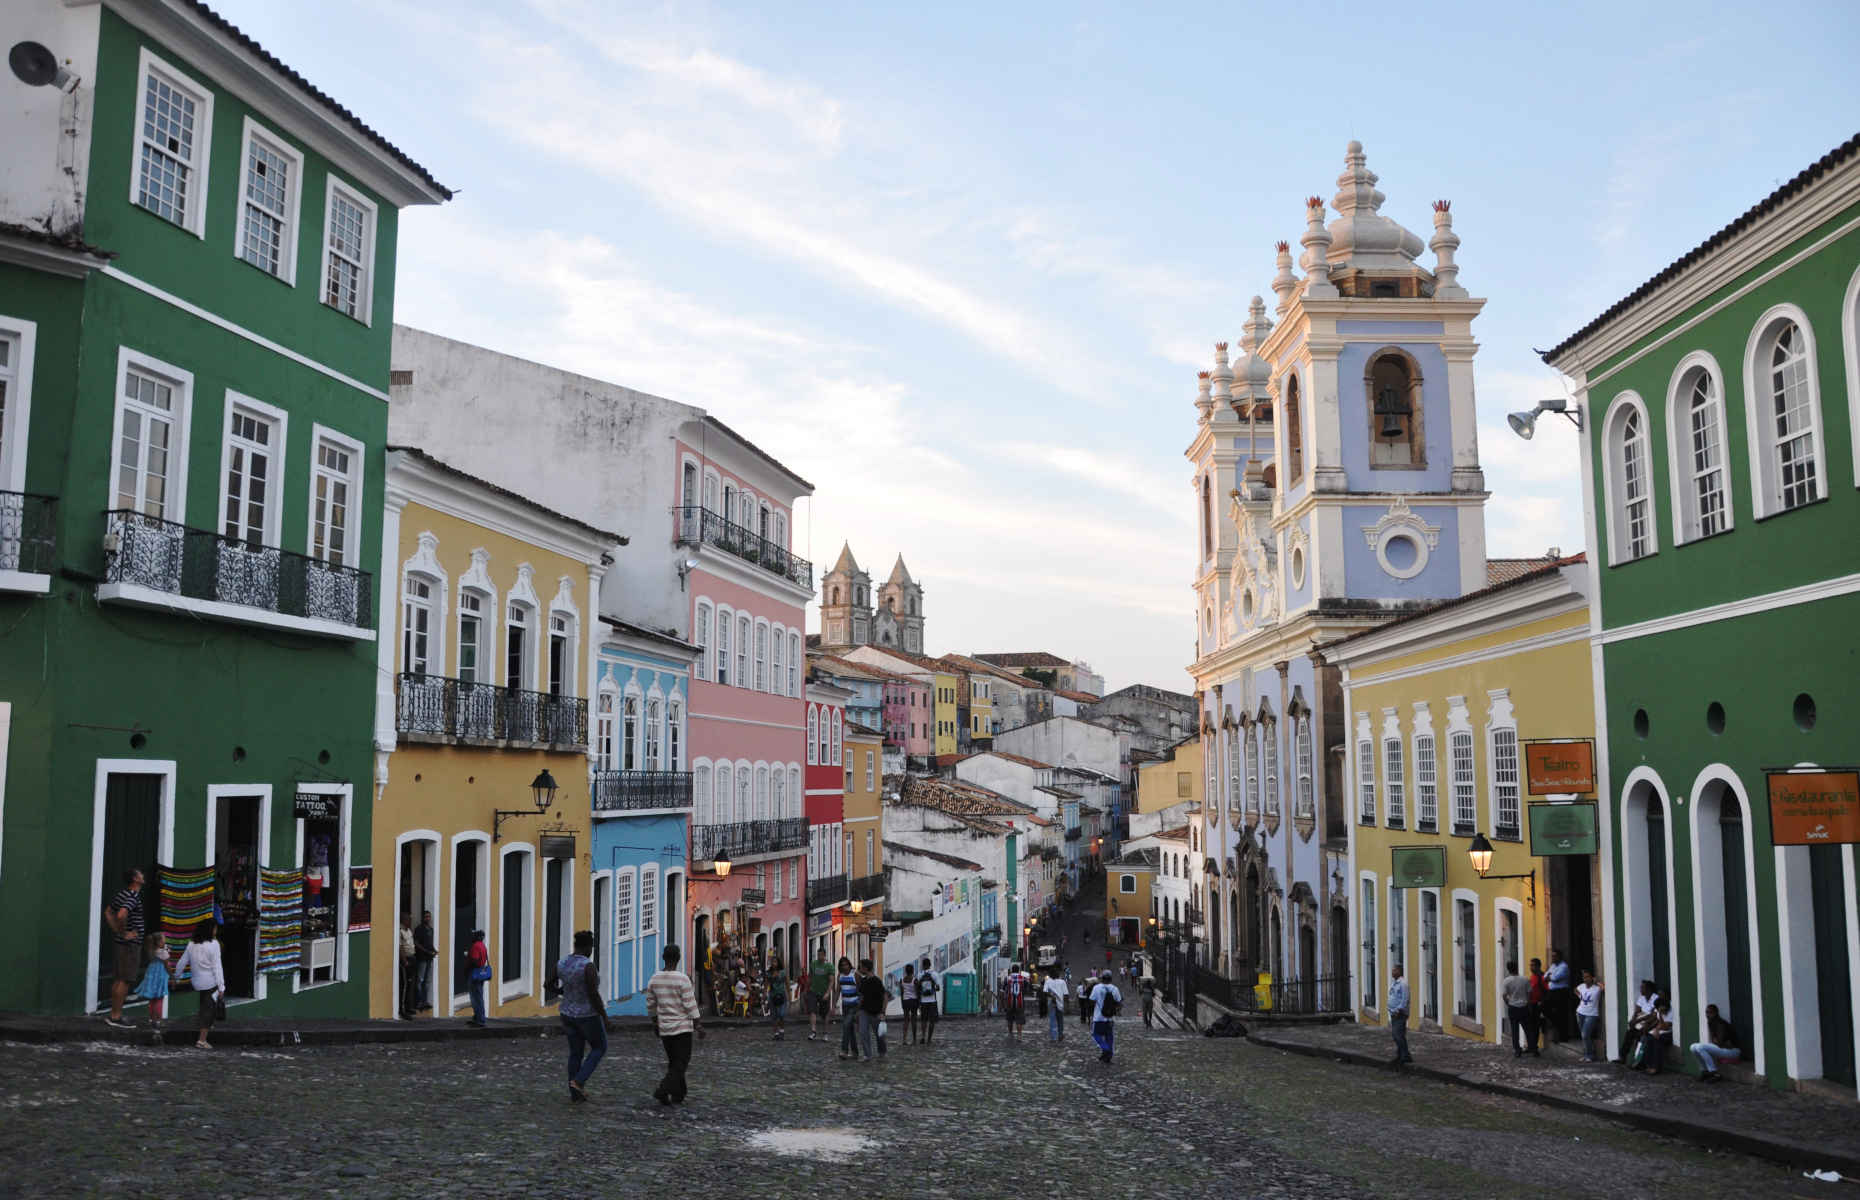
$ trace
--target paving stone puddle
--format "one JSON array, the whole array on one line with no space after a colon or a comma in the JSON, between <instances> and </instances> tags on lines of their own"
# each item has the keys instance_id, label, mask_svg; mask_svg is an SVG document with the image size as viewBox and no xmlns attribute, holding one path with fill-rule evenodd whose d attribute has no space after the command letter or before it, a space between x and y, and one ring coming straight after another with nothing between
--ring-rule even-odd
<instances>
[{"instance_id":1,"label":"paving stone puddle","mask_svg":"<svg viewBox=\"0 0 1860 1200\"><path fill-rule=\"evenodd\" d=\"M848 1128L789 1129L767 1129L750 1136L749 1141L753 1146L791 1157L808 1158L831 1163L847 1162L867 1151L876 1149L879 1143L875 1139Z\"/></svg>"}]
</instances>

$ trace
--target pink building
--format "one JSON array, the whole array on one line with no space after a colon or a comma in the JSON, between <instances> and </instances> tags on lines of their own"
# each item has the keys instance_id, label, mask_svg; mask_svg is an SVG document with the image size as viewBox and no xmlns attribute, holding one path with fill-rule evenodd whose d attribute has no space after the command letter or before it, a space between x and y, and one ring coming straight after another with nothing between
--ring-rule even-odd
<instances>
[{"instance_id":1,"label":"pink building","mask_svg":"<svg viewBox=\"0 0 1860 1200\"><path fill-rule=\"evenodd\" d=\"M699 965L714 946L761 957L778 951L792 964L802 951L809 838L802 767L806 757L803 644L805 607L813 594L812 563L791 554L792 504L813 486L711 416L685 421L675 439L678 466L671 533L687 557L680 564L694 643L701 649L690 688L689 735L694 791L690 857L690 943Z\"/></svg>"},{"instance_id":2,"label":"pink building","mask_svg":"<svg viewBox=\"0 0 1860 1200\"><path fill-rule=\"evenodd\" d=\"M810 958L817 947L825 949L831 959L841 953L835 935L834 909L849 901L843 848L845 779L843 763L844 705L853 694L847 689L817 679L806 686L806 810L809 826L807 905L808 917L806 950Z\"/></svg>"}]
</instances>

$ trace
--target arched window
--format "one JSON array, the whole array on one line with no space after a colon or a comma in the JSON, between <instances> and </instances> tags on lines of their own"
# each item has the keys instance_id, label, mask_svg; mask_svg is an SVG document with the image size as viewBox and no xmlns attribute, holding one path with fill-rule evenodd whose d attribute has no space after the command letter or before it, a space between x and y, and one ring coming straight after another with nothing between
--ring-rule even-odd
<instances>
[{"instance_id":1,"label":"arched window","mask_svg":"<svg viewBox=\"0 0 1860 1200\"><path fill-rule=\"evenodd\" d=\"M611 770L616 767L616 713L617 695L611 688L603 686L597 698L596 751L602 769Z\"/></svg>"},{"instance_id":2,"label":"arched window","mask_svg":"<svg viewBox=\"0 0 1860 1200\"><path fill-rule=\"evenodd\" d=\"M644 769L649 772L662 770L663 737L663 703L658 697L648 698L645 707L645 746Z\"/></svg>"},{"instance_id":3,"label":"arched window","mask_svg":"<svg viewBox=\"0 0 1860 1200\"><path fill-rule=\"evenodd\" d=\"M752 792L753 782L751 765L739 762L735 773L737 785L736 821L740 823L752 820L753 797Z\"/></svg>"},{"instance_id":4,"label":"arched window","mask_svg":"<svg viewBox=\"0 0 1860 1200\"><path fill-rule=\"evenodd\" d=\"M694 772L692 825L699 826L710 824L712 804L711 795L711 770L708 765L698 764Z\"/></svg>"},{"instance_id":5,"label":"arched window","mask_svg":"<svg viewBox=\"0 0 1860 1200\"><path fill-rule=\"evenodd\" d=\"M754 686L757 691L769 692L769 627L766 622L758 621L755 627L755 667Z\"/></svg>"},{"instance_id":6,"label":"arched window","mask_svg":"<svg viewBox=\"0 0 1860 1200\"><path fill-rule=\"evenodd\" d=\"M666 765L668 770L677 771L682 770L683 718L683 703L675 698L669 704L667 710L667 748Z\"/></svg>"},{"instance_id":7,"label":"arched window","mask_svg":"<svg viewBox=\"0 0 1860 1200\"><path fill-rule=\"evenodd\" d=\"M800 768L791 764L788 769L789 773L789 786L788 790L790 811L787 815L791 818L797 818L801 816L803 807Z\"/></svg>"},{"instance_id":8,"label":"arched window","mask_svg":"<svg viewBox=\"0 0 1860 1200\"><path fill-rule=\"evenodd\" d=\"M770 641L771 659L770 685L769 690L776 695L786 695L786 683L784 667L784 651L786 639L785 631L779 625L771 627Z\"/></svg>"},{"instance_id":9,"label":"arched window","mask_svg":"<svg viewBox=\"0 0 1860 1200\"><path fill-rule=\"evenodd\" d=\"M403 596L402 632L402 672L423 676L435 668L433 629L434 620L433 581L422 575L410 574L405 577Z\"/></svg>"},{"instance_id":10,"label":"arched window","mask_svg":"<svg viewBox=\"0 0 1860 1200\"><path fill-rule=\"evenodd\" d=\"M840 602L840 589L838 585L834 585L830 590L830 598L829 603L837 606Z\"/></svg>"},{"instance_id":11,"label":"arched window","mask_svg":"<svg viewBox=\"0 0 1860 1200\"><path fill-rule=\"evenodd\" d=\"M757 766L756 771L756 783L754 819L760 821L769 820L770 788L769 769L765 766Z\"/></svg>"},{"instance_id":12,"label":"arched window","mask_svg":"<svg viewBox=\"0 0 1860 1200\"><path fill-rule=\"evenodd\" d=\"M740 687L750 687L752 681L750 676L751 628L751 618L747 615L739 615L737 619L737 638L735 672L736 683Z\"/></svg>"},{"instance_id":13,"label":"arched window","mask_svg":"<svg viewBox=\"0 0 1860 1200\"><path fill-rule=\"evenodd\" d=\"M1284 483L1288 489L1302 481L1304 474L1302 436L1302 419L1299 377L1294 373L1286 377L1284 389L1285 439L1287 469Z\"/></svg>"},{"instance_id":14,"label":"arched window","mask_svg":"<svg viewBox=\"0 0 1860 1200\"><path fill-rule=\"evenodd\" d=\"M1422 435L1421 375L1417 364L1405 353L1393 349L1380 352L1372 357L1365 373L1365 379L1371 468L1417 467L1425 465L1425 447Z\"/></svg>"},{"instance_id":15,"label":"arched window","mask_svg":"<svg viewBox=\"0 0 1860 1200\"><path fill-rule=\"evenodd\" d=\"M834 710L834 718L831 731L832 737L832 760L835 765L842 765L842 722L839 718L839 710Z\"/></svg>"},{"instance_id":16,"label":"arched window","mask_svg":"<svg viewBox=\"0 0 1860 1200\"><path fill-rule=\"evenodd\" d=\"M506 687L515 690L533 690L535 679L535 657L532 649L534 636L535 610L525 603L513 602L508 605L506 636Z\"/></svg>"},{"instance_id":17,"label":"arched window","mask_svg":"<svg viewBox=\"0 0 1860 1200\"><path fill-rule=\"evenodd\" d=\"M731 639L733 620L729 610L719 608L717 626L716 659L716 683L727 685L730 679L731 661Z\"/></svg>"},{"instance_id":18,"label":"arched window","mask_svg":"<svg viewBox=\"0 0 1860 1200\"><path fill-rule=\"evenodd\" d=\"M622 748L620 769L629 771L640 770L641 740L641 700L637 694L629 694L624 697L622 708Z\"/></svg>"},{"instance_id":19,"label":"arched window","mask_svg":"<svg viewBox=\"0 0 1860 1200\"><path fill-rule=\"evenodd\" d=\"M818 730L817 757L814 761L821 765L831 765L831 736L829 727L832 719L832 710L823 706L820 710L820 724Z\"/></svg>"},{"instance_id":20,"label":"arched window","mask_svg":"<svg viewBox=\"0 0 1860 1200\"><path fill-rule=\"evenodd\" d=\"M1204 475L1201 484L1201 520L1203 551L1204 559L1213 556L1213 524L1211 486L1210 480Z\"/></svg>"},{"instance_id":21,"label":"arched window","mask_svg":"<svg viewBox=\"0 0 1860 1200\"><path fill-rule=\"evenodd\" d=\"M1812 333L1804 315L1792 305L1781 305L1765 314L1753 333L1746 357L1746 401L1753 477L1762 481L1754 491L1758 517L1810 504L1824 495L1822 437L1815 350Z\"/></svg>"},{"instance_id":22,"label":"arched window","mask_svg":"<svg viewBox=\"0 0 1860 1200\"><path fill-rule=\"evenodd\" d=\"M819 712L816 706L810 705L808 709L807 720L807 764L816 766L818 762L817 747Z\"/></svg>"},{"instance_id":23,"label":"arched window","mask_svg":"<svg viewBox=\"0 0 1860 1200\"><path fill-rule=\"evenodd\" d=\"M1669 394L1667 426L1674 509L1674 539L1676 544L1711 536L1731 527L1722 385L1715 362L1701 351L1682 360Z\"/></svg>"},{"instance_id":24,"label":"arched window","mask_svg":"<svg viewBox=\"0 0 1860 1200\"><path fill-rule=\"evenodd\" d=\"M727 762L717 763L715 770L715 784L709 823L718 824L729 824L732 819L733 774L731 765Z\"/></svg>"},{"instance_id":25,"label":"arched window","mask_svg":"<svg viewBox=\"0 0 1860 1200\"><path fill-rule=\"evenodd\" d=\"M788 674L787 695L792 698L799 698L799 668L801 661L800 636L799 632L789 632Z\"/></svg>"},{"instance_id":26,"label":"arched window","mask_svg":"<svg viewBox=\"0 0 1860 1200\"><path fill-rule=\"evenodd\" d=\"M708 603L700 602L696 606L695 626L693 640L700 652L697 664L698 678L707 681L714 678L712 661L710 655L711 627L712 608Z\"/></svg>"},{"instance_id":27,"label":"arched window","mask_svg":"<svg viewBox=\"0 0 1860 1200\"><path fill-rule=\"evenodd\" d=\"M1295 817L1309 820L1315 817L1313 740L1309 713L1300 712L1296 719L1295 739L1297 782Z\"/></svg>"},{"instance_id":28,"label":"arched window","mask_svg":"<svg viewBox=\"0 0 1860 1200\"><path fill-rule=\"evenodd\" d=\"M1657 549L1649 466L1647 414L1638 396L1630 392L1618 397L1609 410L1605 438L1607 465L1604 481L1607 501L1610 563L1621 563L1647 556Z\"/></svg>"},{"instance_id":29,"label":"arched window","mask_svg":"<svg viewBox=\"0 0 1860 1200\"><path fill-rule=\"evenodd\" d=\"M772 818L779 819L786 817L786 778L784 769L778 765L773 769L771 779L772 794L771 805Z\"/></svg>"},{"instance_id":30,"label":"arched window","mask_svg":"<svg viewBox=\"0 0 1860 1200\"><path fill-rule=\"evenodd\" d=\"M1262 732L1264 773L1263 789L1265 794L1265 813L1268 818L1275 820L1280 816L1281 804L1279 785L1278 748L1276 729L1276 721L1269 717L1263 723L1264 727Z\"/></svg>"}]
</instances>

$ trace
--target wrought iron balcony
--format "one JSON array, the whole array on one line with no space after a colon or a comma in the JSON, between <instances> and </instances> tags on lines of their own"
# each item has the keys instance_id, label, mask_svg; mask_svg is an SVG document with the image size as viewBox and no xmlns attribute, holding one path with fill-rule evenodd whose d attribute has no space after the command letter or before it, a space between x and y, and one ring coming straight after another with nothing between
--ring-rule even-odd
<instances>
[{"instance_id":1,"label":"wrought iron balcony","mask_svg":"<svg viewBox=\"0 0 1860 1200\"><path fill-rule=\"evenodd\" d=\"M809 911L825 909L848 902L848 878L841 873L817 878L809 878L807 886L806 903Z\"/></svg>"},{"instance_id":2,"label":"wrought iron balcony","mask_svg":"<svg viewBox=\"0 0 1860 1200\"><path fill-rule=\"evenodd\" d=\"M0 491L0 571L37 575L50 575L55 547L55 519L56 500L51 497L21 492Z\"/></svg>"},{"instance_id":3,"label":"wrought iron balcony","mask_svg":"<svg viewBox=\"0 0 1860 1200\"><path fill-rule=\"evenodd\" d=\"M692 774L688 772L599 770L594 773L593 811L597 813L636 810L687 809L692 807Z\"/></svg>"},{"instance_id":4,"label":"wrought iron balcony","mask_svg":"<svg viewBox=\"0 0 1860 1200\"><path fill-rule=\"evenodd\" d=\"M109 510L105 514L105 585L126 585L187 600L367 630L374 628L373 577L366 571L152 517L130 510Z\"/></svg>"},{"instance_id":5,"label":"wrought iron balcony","mask_svg":"<svg viewBox=\"0 0 1860 1200\"><path fill-rule=\"evenodd\" d=\"M1082 835L1082 828L1075 826L1067 829L1064 834L1064 840L1069 841L1078 841Z\"/></svg>"},{"instance_id":6,"label":"wrought iron balcony","mask_svg":"<svg viewBox=\"0 0 1860 1200\"><path fill-rule=\"evenodd\" d=\"M808 824L805 818L780 819L693 826L691 857L693 861L710 861L718 858L733 859L805 849L808 842Z\"/></svg>"},{"instance_id":7,"label":"wrought iron balcony","mask_svg":"<svg viewBox=\"0 0 1860 1200\"><path fill-rule=\"evenodd\" d=\"M1202 909L1198 906L1191 904L1184 909L1184 919L1189 926L1204 924L1204 914Z\"/></svg>"},{"instance_id":8,"label":"wrought iron balcony","mask_svg":"<svg viewBox=\"0 0 1860 1200\"><path fill-rule=\"evenodd\" d=\"M585 698L497 687L491 684L417 673L401 673L396 680L397 705L396 728L401 733L489 742L511 742L546 745L563 749L585 748L587 711ZM688 807L690 792L687 776L684 804Z\"/></svg>"},{"instance_id":9,"label":"wrought iron balcony","mask_svg":"<svg viewBox=\"0 0 1860 1200\"><path fill-rule=\"evenodd\" d=\"M675 509L679 541L686 544L714 546L756 565L801 587L812 590L812 562L793 554L785 547L762 536L754 530L735 524L722 515L706 508L686 506Z\"/></svg>"},{"instance_id":10,"label":"wrought iron balcony","mask_svg":"<svg viewBox=\"0 0 1860 1200\"><path fill-rule=\"evenodd\" d=\"M883 871L852 879L849 884L850 898L862 902L873 902L883 898L887 891L887 876Z\"/></svg>"}]
</instances>

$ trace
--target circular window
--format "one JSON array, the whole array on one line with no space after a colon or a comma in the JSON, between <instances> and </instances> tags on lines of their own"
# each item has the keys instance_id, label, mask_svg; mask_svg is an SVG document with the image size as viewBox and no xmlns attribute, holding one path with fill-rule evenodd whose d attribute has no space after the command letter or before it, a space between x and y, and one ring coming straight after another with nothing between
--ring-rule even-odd
<instances>
[{"instance_id":1,"label":"circular window","mask_svg":"<svg viewBox=\"0 0 1860 1200\"><path fill-rule=\"evenodd\" d=\"M1291 582L1294 587L1303 588L1305 579L1305 559L1303 547L1293 547L1290 563L1291 567Z\"/></svg>"},{"instance_id":2,"label":"circular window","mask_svg":"<svg viewBox=\"0 0 1860 1200\"><path fill-rule=\"evenodd\" d=\"M1633 717L1633 730L1637 738L1644 740L1650 735L1650 718L1644 707L1636 710Z\"/></svg>"},{"instance_id":3,"label":"circular window","mask_svg":"<svg viewBox=\"0 0 1860 1200\"><path fill-rule=\"evenodd\" d=\"M1795 698L1793 708L1794 719L1798 728L1804 732L1812 731L1816 723L1817 713L1815 702L1811 696L1803 692Z\"/></svg>"},{"instance_id":4,"label":"circular window","mask_svg":"<svg viewBox=\"0 0 1860 1200\"><path fill-rule=\"evenodd\" d=\"M1429 554L1426 544L1410 529L1397 526L1382 534L1376 545L1376 553L1381 570L1396 579L1408 579L1419 575L1427 565Z\"/></svg>"},{"instance_id":5,"label":"circular window","mask_svg":"<svg viewBox=\"0 0 1860 1200\"><path fill-rule=\"evenodd\" d=\"M1709 730L1714 735L1723 734L1726 724L1726 719L1724 707L1721 703L1714 701L1708 707L1706 715L1706 723Z\"/></svg>"},{"instance_id":6,"label":"circular window","mask_svg":"<svg viewBox=\"0 0 1860 1200\"><path fill-rule=\"evenodd\" d=\"M1254 593L1249 589L1243 592L1241 600L1241 610L1243 619L1250 622L1254 618L1255 606Z\"/></svg>"}]
</instances>

